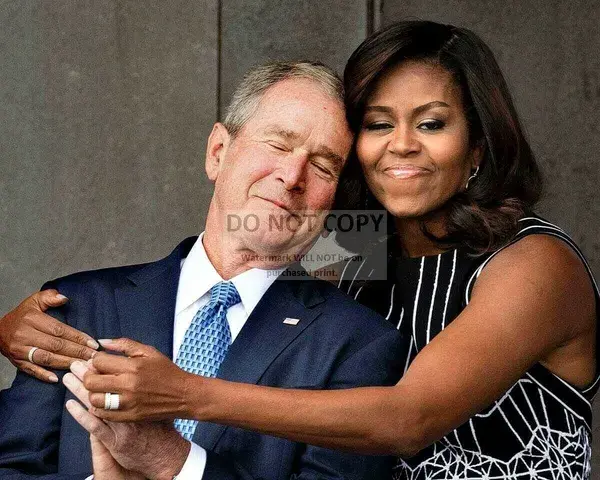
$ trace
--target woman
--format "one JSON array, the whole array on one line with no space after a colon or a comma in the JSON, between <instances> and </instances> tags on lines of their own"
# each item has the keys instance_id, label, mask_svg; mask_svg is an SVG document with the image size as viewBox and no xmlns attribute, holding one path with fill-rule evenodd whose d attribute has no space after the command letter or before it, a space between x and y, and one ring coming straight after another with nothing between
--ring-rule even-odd
<instances>
[{"instance_id":1,"label":"woman","mask_svg":"<svg viewBox=\"0 0 600 480\"><path fill-rule=\"evenodd\" d=\"M374 208L382 205L392 217L393 233L387 243L372 248L389 248L388 281L368 281L374 267L368 257L340 265L338 285L363 303L375 309L411 337L404 378L394 387L375 387L338 391L285 390L237 384L185 374L159 353L128 342L116 341L106 345L108 349L127 353L139 376L135 392L108 375L93 375L99 387L89 396L97 415L107 419L168 418L188 417L239 426L327 447L400 456L394 478L534 478L538 475L587 479L590 468L590 402L600 383L595 353L598 290L579 250L562 230L530 213L542 189L539 171L520 126L502 75L488 47L469 30L428 22L400 22L368 38L352 55L345 70L348 117L356 136L356 158L350 160L337 205ZM39 338L32 325L21 318L33 309L26 304L12 315L13 322L2 332L0 345L15 347L16 341L8 342L15 324L31 338ZM103 410L105 391L121 393L121 411ZM150 403L153 397L170 398L174 411L159 411ZM102 374L109 355L99 353L92 362ZM340 236L341 244L352 247L357 240ZM185 399L175 385L187 385Z\"/></svg>"}]
</instances>

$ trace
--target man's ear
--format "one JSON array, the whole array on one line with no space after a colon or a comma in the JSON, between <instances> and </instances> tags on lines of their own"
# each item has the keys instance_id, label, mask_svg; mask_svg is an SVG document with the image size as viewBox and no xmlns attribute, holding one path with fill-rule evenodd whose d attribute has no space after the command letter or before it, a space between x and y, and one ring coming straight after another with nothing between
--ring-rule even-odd
<instances>
[{"instance_id":1,"label":"man's ear","mask_svg":"<svg viewBox=\"0 0 600 480\"><path fill-rule=\"evenodd\" d=\"M205 164L205 168L208 178L213 182L215 182L222 167L222 163L230 143L231 137L225 126L222 123L216 122L208 138Z\"/></svg>"}]
</instances>

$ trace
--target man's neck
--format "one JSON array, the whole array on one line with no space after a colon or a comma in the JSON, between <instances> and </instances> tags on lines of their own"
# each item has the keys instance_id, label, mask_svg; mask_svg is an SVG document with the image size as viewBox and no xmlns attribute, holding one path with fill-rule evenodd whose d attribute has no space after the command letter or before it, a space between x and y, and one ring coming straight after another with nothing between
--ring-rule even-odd
<instances>
[{"instance_id":1,"label":"man's neck","mask_svg":"<svg viewBox=\"0 0 600 480\"><path fill-rule=\"evenodd\" d=\"M282 259L287 257L279 255L264 255L249 249L239 242L234 235L224 235L219 225L216 225L207 218L206 228L202 239L203 245L209 260L217 272L223 279L228 280L244 272L253 268L259 268L265 270L274 270L283 268L292 262L288 261L282 264Z\"/></svg>"}]
</instances>

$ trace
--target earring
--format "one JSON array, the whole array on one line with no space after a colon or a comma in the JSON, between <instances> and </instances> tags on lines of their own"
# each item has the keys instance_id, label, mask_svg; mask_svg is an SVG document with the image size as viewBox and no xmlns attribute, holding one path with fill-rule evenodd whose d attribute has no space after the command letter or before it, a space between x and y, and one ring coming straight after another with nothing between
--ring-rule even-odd
<instances>
[{"instance_id":1,"label":"earring","mask_svg":"<svg viewBox=\"0 0 600 480\"><path fill-rule=\"evenodd\" d=\"M479 166L477 166L474 172L468 179L466 183L465 189L466 191L469 187L470 182L475 179L478 175L479 170Z\"/></svg>"}]
</instances>

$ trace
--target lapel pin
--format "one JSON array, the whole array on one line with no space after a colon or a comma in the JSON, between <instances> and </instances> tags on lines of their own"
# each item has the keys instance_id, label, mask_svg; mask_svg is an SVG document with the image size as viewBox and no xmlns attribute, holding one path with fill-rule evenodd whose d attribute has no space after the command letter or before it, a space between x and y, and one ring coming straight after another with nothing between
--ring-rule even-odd
<instances>
[{"instance_id":1,"label":"lapel pin","mask_svg":"<svg viewBox=\"0 0 600 480\"><path fill-rule=\"evenodd\" d=\"M299 323L300 320L295 318L290 318L288 317L284 319L283 324L295 326Z\"/></svg>"}]
</instances>

